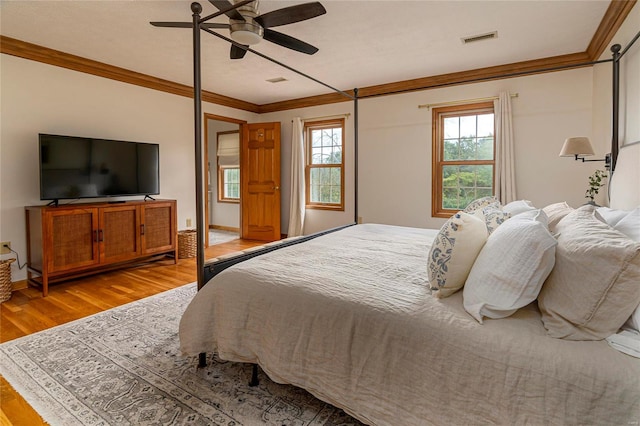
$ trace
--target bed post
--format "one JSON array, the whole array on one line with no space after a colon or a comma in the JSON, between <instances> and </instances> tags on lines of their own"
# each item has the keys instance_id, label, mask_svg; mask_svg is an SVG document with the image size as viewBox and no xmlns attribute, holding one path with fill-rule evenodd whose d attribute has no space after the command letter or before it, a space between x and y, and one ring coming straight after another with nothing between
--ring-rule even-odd
<instances>
[{"instance_id":1,"label":"bed post","mask_svg":"<svg viewBox=\"0 0 640 426\"><path fill-rule=\"evenodd\" d=\"M204 232L203 228L204 218L203 186L204 176L203 172L202 143L201 78L200 20L200 14L202 11L202 6L196 2L191 3L191 9L193 13L193 61L194 83L194 125L195 123L194 139L196 163L195 167L196 187L196 226L197 248L197 286L199 291L204 285Z\"/></svg>"},{"instance_id":2,"label":"bed post","mask_svg":"<svg viewBox=\"0 0 640 426\"><path fill-rule=\"evenodd\" d=\"M259 385L258 372L258 364L253 364L252 367L252 375L249 384L250 387L254 387Z\"/></svg>"},{"instance_id":3,"label":"bed post","mask_svg":"<svg viewBox=\"0 0 640 426\"><path fill-rule=\"evenodd\" d=\"M619 147L619 85L620 63L619 64L621 44L614 44L611 48L613 55L613 61L612 65L613 69L612 84L612 130L611 153L611 161L610 172L614 171L618 155Z\"/></svg>"},{"instance_id":4,"label":"bed post","mask_svg":"<svg viewBox=\"0 0 640 426\"><path fill-rule=\"evenodd\" d=\"M354 88L354 143L354 223L359 223L358 212L358 147L358 88Z\"/></svg>"},{"instance_id":5,"label":"bed post","mask_svg":"<svg viewBox=\"0 0 640 426\"><path fill-rule=\"evenodd\" d=\"M201 76L200 33L200 14L202 11L202 7L198 2L193 2L191 6L193 21L193 61L194 83L194 139L196 163L195 171L196 185L196 215L197 219L196 224L197 250L197 287L199 291L204 285L204 235L202 227L204 220L202 192L203 184L202 150L201 133L202 125L201 102ZM206 366L206 353L200 353L199 356L198 368L202 368Z\"/></svg>"}]
</instances>

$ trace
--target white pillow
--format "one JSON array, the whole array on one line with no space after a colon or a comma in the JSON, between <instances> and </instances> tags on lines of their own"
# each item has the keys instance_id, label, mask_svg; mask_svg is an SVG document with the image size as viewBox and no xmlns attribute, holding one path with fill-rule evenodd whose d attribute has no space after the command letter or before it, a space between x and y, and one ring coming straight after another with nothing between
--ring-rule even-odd
<instances>
[{"instance_id":1,"label":"white pillow","mask_svg":"<svg viewBox=\"0 0 640 426\"><path fill-rule=\"evenodd\" d=\"M612 227L614 227L619 221L631 212L627 210L612 209L608 207L597 207L596 211L603 221Z\"/></svg>"},{"instance_id":2,"label":"white pillow","mask_svg":"<svg viewBox=\"0 0 640 426\"><path fill-rule=\"evenodd\" d=\"M531 201L527 200L519 200L508 203L501 208L504 212L509 213L511 217L513 217L521 213L528 211L536 210Z\"/></svg>"},{"instance_id":3,"label":"white pillow","mask_svg":"<svg viewBox=\"0 0 640 426\"><path fill-rule=\"evenodd\" d=\"M427 269L430 287L437 298L443 298L451 295L463 287L472 266L478 254L487 240L488 232L484 221L471 214L458 212L446 222L435 237L430 250Z\"/></svg>"},{"instance_id":4,"label":"white pillow","mask_svg":"<svg viewBox=\"0 0 640 426\"><path fill-rule=\"evenodd\" d=\"M556 233L556 226L563 218L574 210L573 208L569 206L566 202L559 202L547 206L542 209L547 216L548 220L548 227L551 233Z\"/></svg>"},{"instance_id":5,"label":"white pillow","mask_svg":"<svg viewBox=\"0 0 640 426\"><path fill-rule=\"evenodd\" d=\"M463 301L465 310L482 324L484 317L497 319L510 316L518 309L527 305L536 299L545 280L553 268L555 261L555 249L557 242L548 230L546 214L541 210L537 210L535 215L523 214L513 217L500 226L488 239L474 263L463 289Z\"/></svg>"},{"instance_id":6,"label":"white pillow","mask_svg":"<svg viewBox=\"0 0 640 426\"><path fill-rule=\"evenodd\" d=\"M538 303L542 316L542 321L550 336L572 340L600 340L614 334L629 318L640 303L640 242L635 242L620 232L603 223L594 216L595 206L583 206L573 211L557 224L558 244L556 251L556 264L539 294Z\"/></svg>"},{"instance_id":7,"label":"white pillow","mask_svg":"<svg viewBox=\"0 0 640 426\"><path fill-rule=\"evenodd\" d=\"M476 210L472 213L485 222L487 229L488 233L490 234L502 224L506 220L511 217L510 213L503 211L497 203L493 203L485 207Z\"/></svg>"},{"instance_id":8,"label":"white pillow","mask_svg":"<svg viewBox=\"0 0 640 426\"><path fill-rule=\"evenodd\" d=\"M640 242L640 206L629 213L620 220L615 224L614 229L618 230L636 242Z\"/></svg>"}]
</instances>

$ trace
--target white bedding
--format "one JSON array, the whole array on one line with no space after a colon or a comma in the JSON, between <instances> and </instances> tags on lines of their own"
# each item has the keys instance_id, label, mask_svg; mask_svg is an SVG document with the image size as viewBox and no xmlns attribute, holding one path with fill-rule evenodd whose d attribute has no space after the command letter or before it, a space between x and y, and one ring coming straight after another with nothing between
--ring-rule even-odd
<instances>
[{"instance_id":1,"label":"white bedding","mask_svg":"<svg viewBox=\"0 0 640 426\"><path fill-rule=\"evenodd\" d=\"M428 291L426 266L429 245L438 231L370 224L358 225L243 262L219 274L198 293L182 317L179 332L182 350L188 354L216 351L225 360L258 363L273 380L302 387L321 399L338 406L365 423L380 425L477 424L638 424L640 420L640 360L615 351L604 341L590 342L568 341L546 337L535 302L506 319L486 320L482 326L463 310L461 291L446 299L434 299Z\"/></svg>"}]
</instances>

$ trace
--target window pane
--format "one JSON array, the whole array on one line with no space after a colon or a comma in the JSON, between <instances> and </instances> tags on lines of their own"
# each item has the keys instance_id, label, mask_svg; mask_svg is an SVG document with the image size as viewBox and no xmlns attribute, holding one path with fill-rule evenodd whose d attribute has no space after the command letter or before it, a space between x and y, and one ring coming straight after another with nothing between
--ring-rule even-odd
<instances>
[{"instance_id":1,"label":"window pane","mask_svg":"<svg viewBox=\"0 0 640 426\"><path fill-rule=\"evenodd\" d=\"M459 130L459 117L448 117L444 119L444 138L447 139L453 139L453 138L457 139L460 137Z\"/></svg>"},{"instance_id":2,"label":"window pane","mask_svg":"<svg viewBox=\"0 0 640 426\"><path fill-rule=\"evenodd\" d=\"M222 175L223 181L223 198L230 199L240 199L240 168L225 168Z\"/></svg>"},{"instance_id":3,"label":"window pane","mask_svg":"<svg viewBox=\"0 0 640 426\"><path fill-rule=\"evenodd\" d=\"M460 138L467 137L476 137L476 115L470 116L464 116L460 117Z\"/></svg>"},{"instance_id":4,"label":"window pane","mask_svg":"<svg viewBox=\"0 0 640 426\"><path fill-rule=\"evenodd\" d=\"M493 137L486 137L478 139L477 158L479 160L493 160L494 156L493 148L494 144Z\"/></svg>"},{"instance_id":5,"label":"window pane","mask_svg":"<svg viewBox=\"0 0 640 426\"><path fill-rule=\"evenodd\" d=\"M447 161L456 160L460 159L458 139L446 139L444 142L444 160Z\"/></svg>"},{"instance_id":6,"label":"window pane","mask_svg":"<svg viewBox=\"0 0 640 426\"><path fill-rule=\"evenodd\" d=\"M494 132L494 114L482 114L477 116L477 121L478 125L477 134L478 137L489 136L493 136Z\"/></svg>"},{"instance_id":7,"label":"window pane","mask_svg":"<svg viewBox=\"0 0 640 426\"><path fill-rule=\"evenodd\" d=\"M458 208L463 208L465 207L473 201L478 198L476 194L476 189L474 188L461 188L460 191L460 206L462 206Z\"/></svg>"},{"instance_id":8,"label":"window pane","mask_svg":"<svg viewBox=\"0 0 640 426\"><path fill-rule=\"evenodd\" d=\"M493 166L489 165L482 165L478 166L474 166L476 169L476 183L477 187L482 187L492 189L493 179Z\"/></svg>"},{"instance_id":9,"label":"window pane","mask_svg":"<svg viewBox=\"0 0 640 426\"><path fill-rule=\"evenodd\" d=\"M475 173L475 168L478 166L460 166L459 176L459 183L460 187L475 187L476 178Z\"/></svg>"},{"instance_id":10,"label":"window pane","mask_svg":"<svg viewBox=\"0 0 640 426\"><path fill-rule=\"evenodd\" d=\"M468 166L443 166L442 187L442 207L446 209L462 209L469 203L475 199L493 194L492 182L493 180L493 165L470 165Z\"/></svg>"},{"instance_id":11,"label":"window pane","mask_svg":"<svg viewBox=\"0 0 640 426\"><path fill-rule=\"evenodd\" d=\"M458 180L459 170L459 166L443 166L443 188L457 188L459 185Z\"/></svg>"},{"instance_id":12,"label":"window pane","mask_svg":"<svg viewBox=\"0 0 640 426\"><path fill-rule=\"evenodd\" d=\"M443 192L443 198L442 207L445 209L457 209L455 210L461 209L458 197L458 188L445 188Z\"/></svg>"},{"instance_id":13,"label":"window pane","mask_svg":"<svg viewBox=\"0 0 640 426\"><path fill-rule=\"evenodd\" d=\"M311 130L312 147L320 147L322 144L322 132L319 130Z\"/></svg>"},{"instance_id":14,"label":"window pane","mask_svg":"<svg viewBox=\"0 0 640 426\"><path fill-rule=\"evenodd\" d=\"M475 160L477 155L476 152L476 139L472 137L465 137L461 139L459 144L460 148L460 160Z\"/></svg>"},{"instance_id":15,"label":"window pane","mask_svg":"<svg viewBox=\"0 0 640 426\"><path fill-rule=\"evenodd\" d=\"M310 194L311 202L318 203L326 203L341 204L341 167L317 167L310 170Z\"/></svg>"}]
</instances>

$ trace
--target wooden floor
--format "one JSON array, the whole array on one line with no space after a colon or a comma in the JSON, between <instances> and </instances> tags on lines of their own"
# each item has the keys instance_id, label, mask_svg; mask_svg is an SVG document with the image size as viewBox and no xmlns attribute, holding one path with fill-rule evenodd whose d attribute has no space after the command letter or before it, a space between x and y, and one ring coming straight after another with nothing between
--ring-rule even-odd
<instances>
[{"instance_id":1,"label":"wooden floor","mask_svg":"<svg viewBox=\"0 0 640 426\"><path fill-rule=\"evenodd\" d=\"M38 288L31 288L15 291L11 299L0 305L0 342L5 342L81 318L165 291L196 281L196 259L179 259L176 265L172 260L164 260L56 284L49 287L49 294L45 299ZM18 393L0 375L0 425L41 425L45 424L40 417ZM230 242L211 246L205 251L205 259L210 259L226 253L243 250L261 244L260 242L244 240L235 240Z\"/></svg>"}]
</instances>

